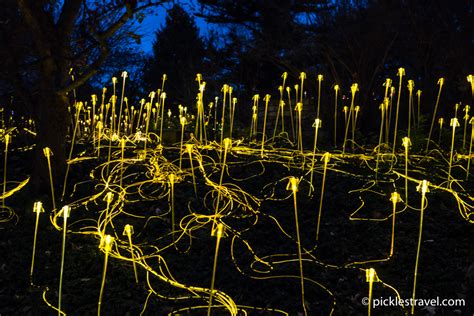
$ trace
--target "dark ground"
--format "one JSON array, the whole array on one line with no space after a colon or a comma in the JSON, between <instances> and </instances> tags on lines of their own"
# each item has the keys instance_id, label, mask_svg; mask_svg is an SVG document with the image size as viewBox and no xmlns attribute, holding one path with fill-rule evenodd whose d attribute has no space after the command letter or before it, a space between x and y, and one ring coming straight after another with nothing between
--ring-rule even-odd
<instances>
[{"instance_id":1,"label":"dark ground","mask_svg":"<svg viewBox=\"0 0 474 316\"><path fill-rule=\"evenodd\" d=\"M363 161L348 158L332 166L327 175L319 241L315 249L315 230L321 181L320 168L314 175L315 195L307 198L308 186L302 182L298 194L298 209L302 244L314 257L304 262L304 275L314 281L305 283L306 301L309 315L329 315L334 303L334 315L364 315L368 309L360 303L368 292L364 269L373 267L382 281L398 290L402 299L411 297L420 212L408 209L396 215L394 256L388 261L357 264L353 262L387 258L390 248L391 217L386 221L349 220L350 215L359 207L362 198L366 205L354 217L378 219L391 215L389 197L394 185L383 183L365 192L348 192L363 187L374 177ZM245 155L234 154L229 157L231 167L223 182L231 182L261 199L257 223L255 215L230 217L224 222L234 229L221 242L216 278L216 288L230 295L237 304L267 308L263 311L248 309L248 315L279 315L273 309L281 309L294 316L301 314L300 285L296 277L274 277L299 274L297 262L277 263L296 256L293 202L285 188L288 181L277 182L290 175L303 175L296 167L289 170L281 160L264 163L265 171L259 176L246 181L238 181L263 169L257 164L250 164L256 159ZM28 186L6 200L6 205L12 207L17 215L15 219L0 224L0 285L0 315L52 315L56 313L43 301L43 294L49 303L56 305L61 251L61 233L50 224L48 208L41 216L36 249L34 285L30 285L29 276L35 219L31 212L33 202L38 199L49 201L48 195L35 197ZM456 201L450 192L432 189L428 196L428 206L425 212L417 290L417 298L465 298L466 307L426 307L417 309L417 315L472 315L474 311L474 226L461 217ZM73 227L67 238L63 291L63 309L70 315L96 315L104 256L98 249L99 241L96 237L79 233ZM186 240L160 252L174 278L185 284L209 288L216 237L210 237L210 227L195 231L191 247ZM138 315L143 309L149 291L144 270L139 270L139 283L135 285L132 264L110 257L102 309L102 315ZM149 284L163 297L150 295L144 315L165 315L175 309L208 304L204 298L179 300L173 296L187 296L191 293L178 290L152 277ZM167 243L170 222L166 215L149 221L135 219L136 243L149 250L148 245L162 246ZM195 199L190 180L175 186L177 219L189 214L188 201L195 212L206 213L201 199ZM29 172L30 152L10 154L8 179L23 180ZM126 204L124 210L148 217L156 215L156 208L165 209L168 203L166 197ZM414 159L411 168L422 171L427 178L439 182L443 162L424 162ZM72 166L71 183L87 180L91 168L96 167L90 162ZM242 239L248 243L259 258L274 255L265 259L274 267L271 273L258 273L268 267L257 264L249 268L254 258ZM372 315L403 315L410 310L396 307L377 307ZM394 292L380 283L374 283L374 298L394 296ZM92 193L97 181L80 186L73 199ZM81 218L97 218L101 205L81 210ZM412 182L409 194L411 206L419 208L420 196ZM472 204L473 180L464 184L463 196ZM113 220L118 236L129 217L120 216ZM198 178L199 198L207 192L202 179ZM206 315L201 311L184 312L179 315ZM270 216L274 217L290 237L285 236ZM403 179L396 181L399 193L403 193ZM156 258L149 260L149 266L159 267ZM461 178L461 171L454 169L454 176ZM395 167L403 173L403 163ZM238 236L232 248L232 236ZM218 172L211 177L217 182ZM212 315L228 315L221 311ZM420 179L420 174L413 173L413 177ZM165 152L168 158L176 154Z\"/></svg>"}]
</instances>

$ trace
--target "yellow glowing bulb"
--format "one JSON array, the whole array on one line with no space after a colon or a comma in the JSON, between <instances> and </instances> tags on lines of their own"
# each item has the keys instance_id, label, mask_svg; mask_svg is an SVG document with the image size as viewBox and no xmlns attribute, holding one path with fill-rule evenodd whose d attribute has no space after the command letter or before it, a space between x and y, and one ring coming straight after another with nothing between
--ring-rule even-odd
<instances>
[{"instance_id":1,"label":"yellow glowing bulb","mask_svg":"<svg viewBox=\"0 0 474 316\"><path fill-rule=\"evenodd\" d=\"M104 201L105 199L107 203L110 204L112 201L114 196L112 192L108 192L106 195Z\"/></svg>"},{"instance_id":2,"label":"yellow glowing bulb","mask_svg":"<svg viewBox=\"0 0 474 316\"><path fill-rule=\"evenodd\" d=\"M303 107L303 104L300 102L299 101L296 105L296 110L299 112L301 112Z\"/></svg>"},{"instance_id":3,"label":"yellow glowing bulb","mask_svg":"<svg viewBox=\"0 0 474 316\"><path fill-rule=\"evenodd\" d=\"M104 249L107 253L111 251L114 240L114 239L115 238L110 235L105 235L105 236L102 243L103 243L103 247Z\"/></svg>"},{"instance_id":4,"label":"yellow glowing bulb","mask_svg":"<svg viewBox=\"0 0 474 316\"><path fill-rule=\"evenodd\" d=\"M457 118L452 118L450 121L450 126L453 127L458 127L460 126L459 122Z\"/></svg>"},{"instance_id":5,"label":"yellow glowing bulb","mask_svg":"<svg viewBox=\"0 0 474 316\"><path fill-rule=\"evenodd\" d=\"M366 282L373 283L373 282L377 282L376 273L375 269L371 268L367 269L366 270Z\"/></svg>"},{"instance_id":6,"label":"yellow glowing bulb","mask_svg":"<svg viewBox=\"0 0 474 316\"><path fill-rule=\"evenodd\" d=\"M36 201L34 204L33 208L33 212L36 213L40 213L44 212L43 205L42 207L42 202L40 201Z\"/></svg>"},{"instance_id":7,"label":"yellow glowing bulb","mask_svg":"<svg viewBox=\"0 0 474 316\"><path fill-rule=\"evenodd\" d=\"M405 148L410 147L412 144L410 138L406 137L403 137L402 139L402 143Z\"/></svg>"},{"instance_id":8,"label":"yellow glowing bulb","mask_svg":"<svg viewBox=\"0 0 474 316\"><path fill-rule=\"evenodd\" d=\"M295 177L290 177L289 180L287 187L287 190L290 190L294 192L292 193L298 192L298 189L299 179Z\"/></svg>"},{"instance_id":9,"label":"yellow glowing bulb","mask_svg":"<svg viewBox=\"0 0 474 316\"><path fill-rule=\"evenodd\" d=\"M63 207L60 212L62 213L63 218L65 218L65 219L69 217L70 216L70 212L71 210L70 206L67 205L63 206Z\"/></svg>"},{"instance_id":10,"label":"yellow glowing bulb","mask_svg":"<svg viewBox=\"0 0 474 316\"><path fill-rule=\"evenodd\" d=\"M133 235L134 232L133 227L132 225L128 224L126 224L124 228L123 236L124 235L129 236Z\"/></svg>"},{"instance_id":11,"label":"yellow glowing bulb","mask_svg":"<svg viewBox=\"0 0 474 316\"><path fill-rule=\"evenodd\" d=\"M443 78L439 78L438 82L437 82L440 86L444 85L444 83L445 79Z\"/></svg>"},{"instance_id":12,"label":"yellow glowing bulb","mask_svg":"<svg viewBox=\"0 0 474 316\"><path fill-rule=\"evenodd\" d=\"M190 155L191 153L193 148L193 144L186 144L185 146L186 150Z\"/></svg>"},{"instance_id":13,"label":"yellow glowing bulb","mask_svg":"<svg viewBox=\"0 0 474 316\"><path fill-rule=\"evenodd\" d=\"M48 147L47 147L43 148L43 150L44 156L48 158L52 156L52 152L50 148Z\"/></svg>"},{"instance_id":14,"label":"yellow glowing bulb","mask_svg":"<svg viewBox=\"0 0 474 316\"><path fill-rule=\"evenodd\" d=\"M338 86L337 83L334 87L334 89L336 92L340 90L339 84Z\"/></svg>"},{"instance_id":15,"label":"yellow glowing bulb","mask_svg":"<svg viewBox=\"0 0 474 316\"><path fill-rule=\"evenodd\" d=\"M429 187L430 183L426 180L423 180L419 182L419 184L416 189L417 189L417 191L422 193L423 194L429 192Z\"/></svg>"},{"instance_id":16,"label":"yellow glowing bulb","mask_svg":"<svg viewBox=\"0 0 474 316\"><path fill-rule=\"evenodd\" d=\"M414 81L412 80L408 80L408 86L407 86L410 92L412 92L414 88L415 84L414 86Z\"/></svg>"},{"instance_id":17,"label":"yellow glowing bulb","mask_svg":"<svg viewBox=\"0 0 474 316\"><path fill-rule=\"evenodd\" d=\"M322 74L318 74L317 79L320 83L323 79L323 75Z\"/></svg>"},{"instance_id":18,"label":"yellow glowing bulb","mask_svg":"<svg viewBox=\"0 0 474 316\"><path fill-rule=\"evenodd\" d=\"M281 77L285 80L287 79L288 73L286 72L284 72Z\"/></svg>"},{"instance_id":19,"label":"yellow glowing bulb","mask_svg":"<svg viewBox=\"0 0 474 316\"><path fill-rule=\"evenodd\" d=\"M358 85L359 84L355 83L351 85L351 92L354 97L355 93L358 91Z\"/></svg>"},{"instance_id":20,"label":"yellow glowing bulb","mask_svg":"<svg viewBox=\"0 0 474 316\"><path fill-rule=\"evenodd\" d=\"M314 123L313 123L312 127L317 128L321 128L322 126L322 120L320 119L315 119Z\"/></svg>"},{"instance_id":21,"label":"yellow glowing bulb","mask_svg":"<svg viewBox=\"0 0 474 316\"><path fill-rule=\"evenodd\" d=\"M405 75L405 68L401 67L398 69L398 76L402 76Z\"/></svg>"},{"instance_id":22,"label":"yellow glowing bulb","mask_svg":"<svg viewBox=\"0 0 474 316\"><path fill-rule=\"evenodd\" d=\"M224 142L224 147L226 151L230 148L232 144L232 140L229 138L225 138L223 142Z\"/></svg>"},{"instance_id":23,"label":"yellow glowing bulb","mask_svg":"<svg viewBox=\"0 0 474 316\"><path fill-rule=\"evenodd\" d=\"M300 79L304 80L305 78L306 80L306 73L305 72L301 72L299 78Z\"/></svg>"},{"instance_id":24,"label":"yellow glowing bulb","mask_svg":"<svg viewBox=\"0 0 474 316\"><path fill-rule=\"evenodd\" d=\"M392 192L391 195L390 201L394 204L398 203L402 201L399 193L397 192Z\"/></svg>"},{"instance_id":25,"label":"yellow glowing bulb","mask_svg":"<svg viewBox=\"0 0 474 316\"><path fill-rule=\"evenodd\" d=\"M218 223L217 226L217 235L216 233L217 238L221 238L223 234L224 230L224 225L222 223Z\"/></svg>"}]
</instances>

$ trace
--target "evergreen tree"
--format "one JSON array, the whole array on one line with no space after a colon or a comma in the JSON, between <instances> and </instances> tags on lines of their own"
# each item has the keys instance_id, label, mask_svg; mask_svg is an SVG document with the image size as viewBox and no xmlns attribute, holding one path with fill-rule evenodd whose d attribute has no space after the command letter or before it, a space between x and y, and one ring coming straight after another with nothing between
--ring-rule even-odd
<instances>
[{"instance_id":1,"label":"evergreen tree","mask_svg":"<svg viewBox=\"0 0 474 316\"><path fill-rule=\"evenodd\" d=\"M163 73L167 75L167 80L165 84L165 89L168 99L172 102L181 103L188 106L193 104L197 91L197 83L195 83L196 74L204 72L204 58L206 50L204 41L199 35L199 31L192 17L180 6L176 4L169 11L166 19L165 26L156 32L156 38L153 44L153 55L149 60L145 67L144 80L145 84L150 91L155 91L161 87L162 77Z\"/></svg>"}]
</instances>

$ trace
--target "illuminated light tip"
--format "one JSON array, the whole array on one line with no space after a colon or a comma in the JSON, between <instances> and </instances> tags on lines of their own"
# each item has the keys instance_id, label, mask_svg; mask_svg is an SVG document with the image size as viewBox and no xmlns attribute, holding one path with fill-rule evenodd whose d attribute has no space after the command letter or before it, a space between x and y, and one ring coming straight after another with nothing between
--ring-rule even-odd
<instances>
[{"instance_id":1,"label":"illuminated light tip","mask_svg":"<svg viewBox=\"0 0 474 316\"><path fill-rule=\"evenodd\" d=\"M285 103L282 99L279 103L280 108L281 107L284 107L285 105Z\"/></svg>"},{"instance_id":2,"label":"illuminated light tip","mask_svg":"<svg viewBox=\"0 0 474 316\"><path fill-rule=\"evenodd\" d=\"M351 91L353 95L358 91L358 85L359 84L355 83L351 85Z\"/></svg>"},{"instance_id":3,"label":"illuminated light tip","mask_svg":"<svg viewBox=\"0 0 474 316\"><path fill-rule=\"evenodd\" d=\"M184 126L184 124L185 126L187 121L185 116L181 116L180 119L180 124Z\"/></svg>"},{"instance_id":4,"label":"illuminated light tip","mask_svg":"<svg viewBox=\"0 0 474 316\"><path fill-rule=\"evenodd\" d=\"M224 144L225 150L227 150L231 147L232 143L232 140L230 138L226 138L223 140Z\"/></svg>"},{"instance_id":5,"label":"illuminated light tip","mask_svg":"<svg viewBox=\"0 0 474 316\"><path fill-rule=\"evenodd\" d=\"M301 72L299 78L299 79L303 80L306 79L306 73L305 72Z\"/></svg>"},{"instance_id":6,"label":"illuminated light tip","mask_svg":"<svg viewBox=\"0 0 474 316\"><path fill-rule=\"evenodd\" d=\"M117 83L117 78L116 77L112 77L112 81L114 85L115 84Z\"/></svg>"},{"instance_id":7,"label":"illuminated light tip","mask_svg":"<svg viewBox=\"0 0 474 316\"><path fill-rule=\"evenodd\" d=\"M422 90L417 90L417 95L420 96L421 96L422 92Z\"/></svg>"},{"instance_id":8,"label":"illuminated light tip","mask_svg":"<svg viewBox=\"0 0 474 316\"><path fill-rule=\"evenodd\" d=\"M260 97L259 94L255 94L252 98L252 100L257 101L255 100L259 100Z\"/></svg>"},{"instance_id":9,"label":"illuminated light tip","mask_svg":"<svg viewBox=\"0 0 474 316\"><path fill-rule=\"evenodd\" d=\"M52 152L50 148L48 147L47 147L43 148L43 150L44 156L48 158L52 156Z\"/></svg>"},{"instance_id":10,"label":"illuminated light tip","mask_svg":"<svg viewBox=\"0 0 474 316\"><path fill-rule=\"evenodd\" d=\"M232 100L234 106L237 102L237 98L235 96Z\"/></svg>"},{"instance_id":11,"label":"illuminated light tip","mask_svg":"<svg viewBox=\"0 0 474 316\"><path fill-rule=\"evenodd\" d=\"M322 124L322 120L317 118L316 118L312 126L312 127L317 128L321 128Z\"/></svg>"},{"instance_id":12,"label":"illuminated light tip","mask_svg":"<svg viewBox=\"0 0 474 316\"><path fill-rule=\"evenodd\" d=\"M195 80L199 82L202 80L202 74L201 73L197 73L196 75L196 79Z\"/></svg>"},{"instance_id":13,"label":"illuminated light tip","mask_svg":"<svg viewBox=\"0 0 474 316\"><path fill-rule=\"evenodd\" d=\"M403 137L402 139L402 143L405 148L407 148L412 145L410 138L406 137Z\"/></svg>"},{"instance_id":14,"label":"illuminated light tip","mask_svg":"<svg viewBox=\"0 0 474 316\"><path fill-rule=\"evenodd\" d=\"M70 217L70 213L71 209L69 205L64 205L66 206L63 206L60 212L62 213L63 218L65 218L65 219L69 217Z\"/></svg>"},{"instance_id":15,"label":"illuminated light tip","mask_svg":"<svg viewBox=\"0 0 474 316\"><path fill-rule=\"evenodd\" d=\"M457 118L451 118L450 122L450 126L454 128L457 127L461 126L460 125L459 122Z\"/></svg>"},{"instance_id":16,"label":"illuminated light tip","mask_svg":"<svg viewBox=\"0 0 474 316\"><path fill-rule=\"evenodd\" d=\"M375 269L371 268L367 269L366 270L366 282L370 283L377 282L377 278Z\"/></svg>"},{"instance_id":17,"label":"illuminated light tip","mask_svg":"<svg viewBox=\"0 0 474 316\"><path fill-rule=\"evenodd\" d=\"M288 86L286 88L287 93L290 93L291 88Z\"/></svg>"},{"instance_id":18,"label":"illuminated light tip","mask_svg":"<svg viewBox=\"0 0 474 316\"><path fill-rule=\"evenodd\" d=\"M161 99L166 99L166 95L167 97L166 92L162 92L160 96Z\"/></svg>"},{"instance_id":19,"label":"illuminated light tip","mask_svg":"<svg viewBox=\"0 0 474 316\"><path fill-rule=\"evenodd\" d=\"M438 122L441 126L444 122L444 117L443 119L442 117L438 119Z\"/></svg>"},{"instance_id":20,"label":"illuminated light tip","mask_svg":"<svg viewBox=\"0 0 474 316\"><path fill-rule=\"evenodd\" d=\"M347 113L349 109L348 106L344 106L343 108L343 112Z\"/></svg>"},{"instance_id":21,"label":"illuminated light tip","mask_svg":"<svg viewBox=\"0 0 474 316\"><path fill-rule=\"evenodd\" d=\"M222 223L218 223L217 226L217 238L221 238L224 232L224 225Z\"/></svg>"},{"instance_id":22,"label":"illuminated light tip","mask_svg":"<svg viewBox=\"0 0 474 316\"><path fill-rule=\"evenodd\" d=\"M270 94L266 94L264 98L264 100L268 103L270 101L271 95Z\"/></svg>"},{"instance_id":23,"label":"illuminated light tip","mask_svg":"<svg viewBox=\"0 0 474 316\"><path fill-rule=\"evenodd\" d=\"M175 174L172 173L168 175L168 176L170 183L174 184L172 183L174 183L176 178Z\"/></svg>"},{"instance_id":24,"label":"illuminated light tip","mask_svg":"<svg viewBox=\"0 0 474 316\"><path fill-rule=\"evenodd\" d=\"M438 83L441 87L444 83L445 80L442 76L440 79L439 77Z\"/></svg>"},{"instance_id":25,"label":"illuminated light tip","mask_svg":"<svg viewBox=\"0 0 474 316\"><path fill-rule=\"evenodd\" d=\"M288 76L288 73L287 72L283 72L282 76L281 77L286 80Z\"/></svg>"},{"instance_id":26,"label":"illuminated light tip","mask_svg":"<svg viewBox=\"0 0 474 316\"><path fill-rule=\"evenodd\" d=\"M40 213L44 212L43 205L42 207L42 203L41 201L37 201L35 202L34 203L33 208L33 212L36 213Z\"/></svg>"},{"instance_id":27,"label":"illuminated light tip","mask_svg":"<svg viewBox=\"0 0 474 316\"><path fill-rule=\"evenodd\" d=\"M398 75L401 76L405 75L405 68L401 67L399 68L398 69Z\"/></svg>"},{"instance_id":28,"label":"illuminated light tip","mask_svg":"<svg viewBox=\"0 0 474 316\"><path fill-rule=\"evenodd\" d=\"M413 80L408 80L408 84L407 86L409 90L410 91L412 91L413 90L415 85Z\"/></svg>"},{"instance_id":29,"label":"illuminated light tip","mask_svg":"<svg viewBox=\"0 0 474 316\"><path fill-rule=\"evenodd\" d=\"M302 102L298 102L296 105L296 110L299 112L301 112L303 107L303 103Z\"/></svg>"},{"instance_id":30,"label":"illuminated light tip","mask_svg":"<svg viewBox=\"0 0 474 316\"><path fill-rule=\"evenodd\" d=\"M111 251L114 240L114 236L113 238L112 236L108 234L104 236L104 239L103 243L104 249L106 252L110 252Z\"/></svg>"},{"instance_id":31,"label":"illuminated light tip","mask_svg":"<svg viewBox=\"0 0 474 316\"><path fill-rule=\"evenodd\" d=\"M97 95L96 94L92 94L91 97L91 99L93 103L97 102Z\"/></svg>"},{"instance_id":32,"label":"illuminated light tip","mask_svg":"<svg viewBox=\"0 0 474 316\"><path fill-rule=\"evenodd\" d=\"M399 193L397 192L392 192L391 194L390 201L394 204L398 203L402 201Z\"/></svg>"},{"instance_id":33,"label":"illuminated light tip","mask_svg":"<svg viewBox=\"0 0 474 316\"><path fill-rule=\"evenodd\" d=\"M419 184L416 189L417 189L417 192L421 192L423 194L430 192L429 189L430 182L427 181L427 180L423 180L419 182Z\"/></svg>"},{"instance_id":34,"label":"illuminated light tip","mask_svg":"<svg viewBox=\"0 0 474 316\"><path fill-rule=\"evenodd\" d=\"M114 196L112 192L108 192L105 197L106 202L110 204L112 201Z\"/></svg>"},{"instance_id":35,"label":"illuminated light tip","mask_svg":"<svg viewBox=\"0 0 474 316\"><path fill-rule=\"evenodd\" d=\"M385 85L388 87L390 87L392 83L392 80L390 78L386 78Z\"/></svg>"},{"instance_id":36,"label":"illuminated light tip","mask_svg":"<svg viewBox=\"0 0 474 316\"><path fill-rule=\"evenodd\" d=\"M123 79L127 78L128 74L127 71L123 71L121 74L121 77L125 78Z\"/></svg>"},{"instance_id":37,"label":"illuminated light tip","mask_svg":"<svg viewBox=\"0 0 474 316\"><path fill-rule=\"evenodd\" d=\"M318 74L317 79L319 80L317 81L322 81L323 79L323 75L322 74Z\"/></svg>"},{"instance_id":38,"label":"illuminated light tip","mask_svg":"<svg viewBox=\"0 0 474 316\"><path fill-rule=\"evenodd\" d=\"M325 162L323 163L328 163L330 161L331 155L329 152L325 152L323 155L321 160Z\"/></svg>"},{"instance_id":39,"label":"illuminated light tip","mask_svg":"<svg viewBox=\"0 0 474 316\"><path fill-rule=\"evenodd\" d=\"M335 91L339 91L340 89L339 85L337 83L334 87L334 88Z\"/></svg>"},{"instance_id":40,"label":"illuminated light tip","mask_svg":"<svg viewBox=\"0 0 474 316\"><path fill-rule=\"evenodd\" d=\"M287 190L291 190L294 193L298 192L298 189L299 179L295 177L290 177L289 180L287 187Z\"/></svg>"},{"instance_id":41,"label":"illuminated light tip","mask_svg":"<svg viewBox=\"0 0 474 316\"><path fill-rule=\"evenodd\" d=\"M170 118L172 114L171 109L168 109L168 110L167 114L169 118Z\"/></svg>"},{"instance_id":42,"label":"illuminated light tip","mask_svg":"<svg viewBox=\"0 0 474 316\"><path fill-rule=\"evenodd\" d=\"M283 90L283 86L280 85L278 88L278 89L280 92L280 94Z\"/></svg>"},{"instance_id":43,"label":"illuminated light tip","mask_svg":"<svg viewBox=\"0 0 474 316\"><path fill-rule=\"evenodd\" d=\"M191 153L193 148L193 144L185 144L186 151L189 153Z\"/></svg>"},{"instance_id":44,"label":"illuminated light tip","mask_svg":"<svg viewBox=\"0 0 474 316\"><path fill-rule=\"evenodd\" d=\"M126 224L124 228L124 230L123 235L130 236L134 233L133 226L129 224Z\"/></svg>"},{"instance_id":45,"label":"illuminated light tip","mask_svg":"<svg viewBox=\"0 0 474 316\"><path fill-rule=\"evenodd\" d=\"M357 106L355 106L354 110L356 111L354 112L359 112L360 111L360 107L358 104Z\"/></svg>"},{"instance_id":46,"label":"illuminated light tip","mask_svg":"<svg viewBox=\"0 0 474 316\"><path fill-rule=\"evenodd\" d=\"M151 98L154 98L156 94L156 93L157 92L153 91L149 93L149 97Z\"/></svg>"}]
</instances>

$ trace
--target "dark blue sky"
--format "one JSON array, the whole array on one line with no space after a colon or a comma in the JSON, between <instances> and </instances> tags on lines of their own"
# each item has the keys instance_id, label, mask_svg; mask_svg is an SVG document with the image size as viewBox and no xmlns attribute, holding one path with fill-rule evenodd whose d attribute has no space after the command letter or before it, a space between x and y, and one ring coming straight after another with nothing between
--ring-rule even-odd
<instances>
[{"instance_id":1,"label":"dark blue sky","mask_svg":"<svg viewBox=\"0 0 474 316\"><path fill-rule=\"evenodd\" d=\"M165 26L166 11L174 5L172 3L166 4L155 9L154 13L147 15L143 22L139 26L139 32L142 36L141 43L142 50L146 53L152 53L152 44L155 38L155 31ZM193 12L198 9L198 5L197 5L195 0L182 0L177 2L193 16ZM198 18L194 17L196 24L200 31L201 36L205 37L208 33L209 27L206 22L202 18Z\"/></svg>"}]
</instances>

